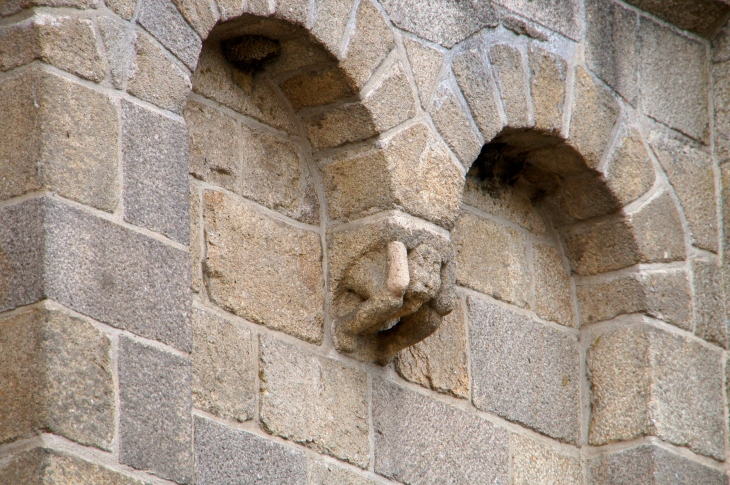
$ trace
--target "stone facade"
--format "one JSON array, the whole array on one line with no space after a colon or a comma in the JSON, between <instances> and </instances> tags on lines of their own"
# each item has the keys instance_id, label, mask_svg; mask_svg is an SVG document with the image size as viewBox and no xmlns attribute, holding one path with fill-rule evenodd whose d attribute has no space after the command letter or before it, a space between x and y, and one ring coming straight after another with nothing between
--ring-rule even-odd
<instances>
[{"instance_id":1,"label":"stone facade","mask_svg":"<svg viewBox=\"0 0 730 485\"><path fill-rule=\"evenodd\" d=\"M0 484L308 485L537 484L728 484L730 457L728 448L730 232L730 4L725 0L492 0L0 0Z\"/></svg>"}]
</instances>

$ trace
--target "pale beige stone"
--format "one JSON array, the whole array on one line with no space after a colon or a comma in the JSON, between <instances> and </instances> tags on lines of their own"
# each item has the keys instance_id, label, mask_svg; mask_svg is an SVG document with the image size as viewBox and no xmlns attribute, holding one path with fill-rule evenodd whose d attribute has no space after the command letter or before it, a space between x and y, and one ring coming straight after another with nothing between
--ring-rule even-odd
<instances>
[{"instance_id":1,"label":"pale beige stone","mask_svg":"<svg viewBox=\"0 0 730 485\"><path fill-rule=\"evenodd\" d=\"M206 191L204 195L204 223L206 239L206 258L204 263L205 283L211 300L222 307L252 321L312 342L321 342L323 330L324 283L321 263L322 255L320 239L316 233L295 228L253 210L249 205L218 192Z\"/></svg>"},{"instance_id":2,"label":"pale beige stone","mask_svg":"<svg viewBox=\"0 0 730 485\"><path fill-rule=\"evenodd\" d=\"M275 3L276 10L275 15L277 17L298 25L305 26L307 23L311 6L311 2L303 2L300 0L277 0Z\"/></svg>"},{"instance_id":3,"label":"pale beige stone","mask_svg":"<svg viewBox=\"0 0 730 485\"><path fill-rule=\"evenodd\" d=\"M191 224L190 225L190 245L189 249L190 253L191 273L191 285L193 292L199 293L203 290L202 267L202 259L203 237L201 225L202 219L201 189L195 184L191 183L189 195Z\"/></svg>"},{"instance_id":4,"label":"pale beige stone","mask_svg":"<svg viewBox=\"0 0 730 485\"><path fill-rule=\"evenodd\" d=\"M405 379L431 389L466 399L469 395L469 381L467 355L466 324L463 308L463 303L459 298L452 313L446 316L438 330L428 338L416 344L401 351L395 361L396 371Z\"/></svg>"},{"instance_id":5,"label":"pale beige stone","mask_svg":"<svg viewBox=\"0 0 730 485\"><path fill-rule=\"evenodd\" d=\"M465 167L470 167L480 152L482 144L471 126L470 120L451 89L445 84L441 84L436 92L430 113L435 125L449 146L457 156Z\"/></svg>"},{"instance_id":6,"label":"pale beige stone","mask_svg":"<svg viewBox=\"0 0 730 485\"><path fill-rule=\"evenodd\" d=\"M426 109L428 108L438 81L439 74L442 68L444 54L439 50L409 37L404 37L403 40L411 68L419 93L422 106Z\"/></svg>"},{"instance_id":7,"label":"pale beige stone","mask_svg":"<svg viewBox=\"0 0 730 485\"><path fill-rule=\"evenodd\" d=\"M197 408L225 419L230 419L242 422L253 418L256 404L256 374L255 357L251 332L240 325L218 316L211 311L195 307L193 311L192 389L193 405Z\"/></svg>"},{"instance_id":8,"label":"pale beige stone","mask_svg":"<svg viewBox=\"0 0 730 485\"><path fill-rule=\"evenodd\" d=\"M620 112L620 107L608 89L594 81L590 74L578 66L575 73L574 97L570 125L570 137L569 142L584 158L587 165L591 168L596 168L600 162Z\"/></svg>"},{"instance_id":9,"label":"pale beige stone","mask_svg":"<svg viewBox=\"0 0 730 485\"><path fill-rule=\"evenodd\" d=\"M701 338L727 348L728 344L728 322L726 316L725 302L723 296L723 285L721 268L715 263L698 260L692 260L691 265L693 275L695 318L695 333Z\"/></svg>"},{"instance_id":10,"label":"pale beige stone","mask_svg":"<svg viewBox=\"0 0 730 485\"><path fill-rule=\"evenodd\" d=\"M187 98L192 86L188 75L173 62L164 51L154 42L150 36L140 31L135 32L135 57L130 71L128 83L128 93L158 106L181 114L187 102Z\"/></svg>"},{"instance_id":11,"label":"pale beige stone","mask_svg":"<svg viewBox=\"0 0 730 485\"><path fill-rule=\"evenodd\" d=\"M563 485L579 485L583 483L581 466L578 459L564 455L545 445L523 436L512 434L511 438L513 481L513 485L531 485L540 484Z\"/></svg>"},{"instance_id":12,"label":"pale beige stone","mask_svg":"<svg viewBox=\"0 0 730 485\"><path fill-rule=\"evenodd\" d=\"M105 0L105 4L115 13L124 19L129 20L133 17L138 0Z\"/></svg>"},{"instance_id":13,"label":"pale beige stone","mask_svg":"<svg viewBox=\"0 0 730 485\"><path fill-rule=\"evenodd\" d=\"M533 249L533 262L535 274L535 312L540 317L567 326L574 327L575 323L573 316L572 290L569 270L565 267L560 253L553 247L542 244L534 244Z\"/></svg>"},{"instance_id":14,"label":"pale beige stone","mask_svg":"<svg viewBox=\"0 0 730 485\"><path fill-rule=\"evenodd\" d=\"M267 337L262 337L260 361L261 367L261 421L267 431L287 439L304 444L318 452L333 456L365 468L369 462L370 444L369 440L368 381L367 375L361 370L349 367L330 359L323 358Z\"/></svg>"},{"instance_id":15,"label":"pale beige stone","mask_svg":"<svg viewBox=\"0 0 730 485\"><path fill-rule=\"evenodd\" d=\"M210 32L220 18L218 11L213 6L213 0L172 0L180 12L201 38L205 38Z\"/></svg>"},{"instance_id":16,"label":"pale beige stone","mask_svg":"<svg viewBox=\"0 0 730 485\"><path fill-rule=\"evenodd\" d=\"M379 485L381 482L362 476L343 467L319 460L310 460L308 465L309 473L309 485Z\"/></svg>"},{"instance_id":17,"label":"pale beige stone","mask_svg":"<svg viewBox=\"0 0 730 485\"><path fill-rule=\"evenodd\" d=\"M530 307L530 290L532 277L529 268L526 244L523 236L516 230L475 215L469 212L462 212L457 222L452 234L457 260L457 280L459 284L504 301L526 308Z\"/></svg>"},{"instance_id":18,"label":"pale beige stone","mask_svg":"<svg viewBox=\"0 0 730 485\"><path fill-rule=\"evenodd\" d=\"M342 41L352 10L354 0L315 0L314 5L316 16L314 24L311 30L312 34L333 54L339 56Z\"/></svg>"},{"instance_id":19,"label":"pale beige stone","mask_svg":"<svg viewBox=\"0 0 730 485\"><path fill-rule=\"evenodd\" d=\"M565 99L566 95L567 64L565 60L558 56L532 45L528 49L528 57L530 69L530 88L534 110L535 128L558 133L562 130Z\"/></svg>"},{"instance_id":20,"label":"pale beige stone","mask_svg":"<svg viewBox=\"0 0 730 485\"><path fill-rule=\"evenodd\" d=\"M134 29L127 23L121 21L111 16L106 17L97 17L97 24L99 29L112 84L117 89L122 89L129 73L130 66L134 55Z\"/></svg>"},{"instance_id":21,"label":"pale beige stone","mask_svg":"<svg viewBox=\"0 0 730 485\"><path fill-rule=\"evenodd\" d=\"M358 8L355 19L355 29L350 38L344 59L340 64L341 68L351 77L358 88L364 85L378 66L382 63L395 44L393 33L375 6L368 0L364 0Z\"/></svg>"},{"instance_id":22,"label":"pale beige stone","mask_svg":"<svg viewBox=\"0 0 730 485\"><path fill-rule=\"evenodd\" d=\"M220 12L220 19L222 22L233 19L240 16L244 13L246 4L246 0L216 0L219 12Z\"/></svg>"},{"instance_id":23,"label":"pale beige stone","mask_svg":"<svg viewBox=\"0 0 730 485\"><path fill-rule=\"evenodd\" d=\"M521 52L516 48L506 44L496 44L489 49L489 59L494 69L508 126L514 128L524 128L534 125L529 107L527 79L524 71Z\"/></svg>"},{"instance_id":24,"label":"pale beige stone","mask_svg":"<svg viewBox=\"0 0 730 485\"><path fill-rule=\"evenodd\" d=\"M631 215L630 219L637 247L637 252L641 262L648 263L679 261L685 258L686 251L684 241L684 233L678 210L673 200L666 192L651 201L637 212Z\"/></svg>"},{"instance_id":25,"label":"pale beige stone","mask_svg":"<svg viewBox=\"0 0 730 485\"><path fill-rule=\"evenodd\" d=\"M407 78L404 70L400 63L396 63L387 70L363 99L363 104L371 115L373 124L378 132L382 132L394 127L416 115L415 101Z\"/></svg>"},{"instance_id":26,"label":"pale beige stone","mask_svg":"<svg viewBox=\"0 0 730 485\"><path fill-rule=\"evenodd\" d=\"M647 149L644 145L640 135L636 129L630 128L623 131L617 143L617 147L609 159L604 169L607 184L618 203L623 206L629 204L648 191L655 181L654 169Z\"/></svg>"}]
</instances>

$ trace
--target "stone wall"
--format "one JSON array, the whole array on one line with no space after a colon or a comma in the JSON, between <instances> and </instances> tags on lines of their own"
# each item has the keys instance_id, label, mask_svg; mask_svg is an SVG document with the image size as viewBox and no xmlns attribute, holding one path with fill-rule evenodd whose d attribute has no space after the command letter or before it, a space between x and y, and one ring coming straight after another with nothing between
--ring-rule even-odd
<instances>
[{"instance_id":1,"label":"stone wall","mask_svg":"<svg viewBox=\"0 0 730 485\"><path fill-rule=\"evenodd\" d=\"M730 6L719 0L583 0L469 2L397 0L0 0L0 484L437 484L728 484L727 325L727 191L730 154ZM433 240L456 261L456 303L434 334L378 365L369 354L343 350L335 325L360 300L341 289L345 267L394 238L409 246ZM225 42L244 35L278 40L279 56L252 70L235 68L226 58Z\"/></svg>"}]
</instances>

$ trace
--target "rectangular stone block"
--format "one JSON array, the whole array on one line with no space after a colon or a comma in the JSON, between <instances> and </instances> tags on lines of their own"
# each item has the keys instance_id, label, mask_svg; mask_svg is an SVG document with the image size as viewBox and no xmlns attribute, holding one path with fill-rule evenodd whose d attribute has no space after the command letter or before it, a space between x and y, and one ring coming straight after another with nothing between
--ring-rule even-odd
<instances>
[{"instance_id":1,"label":"rectangular stone block","mask_svg":"<svg viewBox=\"0 0 730 485\"><path fill-rule=\"evenodd\" d=\"M189 257L187 253L53 199L47 199L45 273L48 296L66 306L107 324L150 338L189 352L192 344L192 331L190 323L190 278Z\"/></svg>"},{"instance_id":2,"label":"rectangular stone block","mask_svg":"<svg viewBox=\"0 0 730 485\"><path fill-rule=\"evenodd\" d=\"M453 72L470 109L473 117L485 141L490 141L503 129L503 123L498 104L496 84L484 62L483 54L476 50L468 50L457 55L454 59L452 66ZM414 72L414 77L418 78L416 71L417 66L411 61ZM418 55L424 48L417 44L419 51L413 55ZM442 58L438 57L436 66L440 67ZM424 89L419 86L419 90Z\"/></svg>"},{"instance_id":3,"label":"rectangular stone block","mask_svg":"<svg viewBox=\"0 0 730 485\"><path fill-rule=\"evenodd\" d=\"M188 167L188 133L185 125L125 100L122 103L122 136L124 191L123 195L125 220L129 222L163 234L183 244L189 244L190 234Z\"/></svg>"},{"instance_id":4,"label":"rectangular stone block","mask_svg":"<svg viewBox=\"0 0 730 485\"><path fill-rule=\"evenodd\" d=\"M600 456L589 461L588 468L590 477L589 484L594 485L621 485L629 483L637 485L687 485L691 484L716 485L728 485L728 478L723 472L692 461L658 447L650 445L644 445L616 453Z\"/></svg>"},{"instance_id":5,"label":"rectangular stone block","mask_svg":"<svg viewBox=\"0 0 730 485\"><path fill-rule=\"evenodd\" d=\"M263 336L261 342L261 405L260 414L262 423L267 431L293 441L301 443L320 453L331 455L364 468L368 466L370 458L368 397L368 379L363 371L345 366L335 361L319 357L294 347Z\"/></svg>"},{"instance_id":6,"label":"rectangular stone block","mask_svg":"<svg viewBox=\"0 0 730 485\"><path fill-rule=\"evenodd\" d=\"M467 301L469 310L472 365L473 403L481 410L494 413L559 440L577 444L580 432L580 356L576 337L532 321L527 317L475 297L469 297Z\"/></svg>"},{"instance_id":7,"label":"rectangular stone block","mask_svg":"<svg viewBox=\"0 0 730 485\"><path fill-rule=\"evenodd\" d=\"M535 312L540 317L570 327L576 326L573 305L573 292L570 269L566 267L563 257L556 248L542 244L533 244L533 263L535 275Z\"/></svg>"},{"instance_id":8,"label":"rectangular stone block","mask_svg":"<svg viewBox=\"0 0 730 485\"><path fill-rule=\"evenodd\" d=\"M509 438L507 432L478 417L445 405L381 379L375 379L373 386L373 424L375 436L375 472L388 478L413 485L442 483L446 479L453 485L508 483L509 457Z\"/></svg>"},{"instance_id":9,"label":"rectangular stone block","mask_svg":"<svg viewBox=\"0 0 730 485\"><path fill-rule=\"evenodd\" d=\"M494 70L496 81L501 95L501 99L508 126L512 128L523 128L531 126L534 122L529 103L528 81L523 65L522 54L519 49L507 44L496 44L489 49L489 60Z\"/></svg>"},{"instance_id":10,"label":"rectangular stone block","mask_svg":"<svg viewBox=\"0 0 730 485\"><path fill-rule=\"evenodd\" d=\"M718 162L722 164L730 160L730 60L720 64L714 64L712 67L713 89L714 127L715 132L714 136L715 152ZM730 39L728 42L730 46Z\"/></svg>"},{"instance_id":11,"label":"rectangular stone block","mask_svg":"<svg viewBox=\"0 0 730 485\"><path fill-rule=\"evenodd\" d=\"M511 437L513 485L533 485L540 484L563 485L583 485L583 476L580 462L578 459L560 454L552 448L523 436L513 434Z\"/></svg>"},{"instance_id":12,"label":"rectangular stone block","mask_svg":"<svg viewBox=\"0 0 730 485\"><path fill-rule=\"evenodd\" d=\"M138 22L163 45L182 61L189 69L194 70L202 47L202 42L199 36L190 26L179 12L174 3L168 0L142 0L139 10Z\"/></svg>"},{"instance_id":13,"label":"rectangular stone block","mask_svg":"<svg viewBox=\"0 0 730 485\"><path fill-rule=\"evenodd\" d=\"M639 263L640 259L635 239L629 222L624 218L612 218L607 220L601 220L593 224L583 225L569 229L564 234L568 258L572 263L574 271L579 275L583 276L618 270ZM608 246L612 251L605 251Z\"/></svg>"},{"instance_id":14,"label":"rectangular stone block","mask_svg":"<svg viewBox=\"0 0 730 485\"><path fill-rule=\"evenodd\" d=\"M195 423L195 453L196 485L228 485L232 483L243 485L307 485L307 459L304 453L245 431L235 430L196 416Z\"/></svg>"},{"instance_id":15,"label":"rectangular stone block","mask_svg":"<svg viewBox=\"0 0 730 485\"><path fill-rule=\"evenodd\" d=\"M530 87L534 111L535 125L536 129L559 133L563 127L563 117L566 94L566 83L568 71L568 65L564 59L545 50L530 46L528 50L528 55L530 70Z\"/></svg>"},{"instance_id":16,"label":"rectangular stone block","mask_svg":"<svg viewBox=\"0 0 730 485\"><path fill-rule=\"evenodd\" d=\"M565 36L574 40L580 40L582 13L581 2L578 0L552 0L541 2L534 2L530 0L498 0L494 3L500 4L555 31Z\"/></svg>"},{"instance_id":17,"label":"rectangular stone block","mask_svg":"<svg viewBox=\"0 0 730 485\"><path fill-rule=\"evenodd\" d=\"M256 404L256 370L254 348L251 332L228 320L220 317L208 310L195 307L192 314L193 336L192 365L192 384L193 406L226 419L231 419L243 422L253 418Z\"/></svg>"},{"instance_id":18,"label":"rectangular stone block","mask_svg":"<svg viewBox=\"0 0 730 485\"><path fill-rule=\"evenodd\" d=\"M589 441L590 445L601 445L617 441L627 441L644 436L655 436L679 446L687 447L697 453L721 460L725 457L725 433L722 358L721 352L695 341L663 331L651 326L634 324L630 326L603 333L593 340L587 354L587 364L591 389L591 414Z\"/></svg>"},{"instance_id":19,"label":"rectangular stone block","mask_svg":"<svg viewBox=\"0 0 730 485\"><path fill-rule=\"evenodd\" d=\"M96 19L101 36L102 44L106 53L106 59L109 69L111 82L115 89L124 89L124 85L129 74L129 70L135 50L135 38L134 29L127 23L121 21L117 18L113 16L101 16ZM107 6L111 8L111 4L114 0L107 1Z\"/></svg>"},{"instance_id":20,"label":"rectangular stone block","mask_svg":"<svg viewBox=\"0 0 730 485\"><path fill-rule=\"evenodd\" d=\"M715 263L698 260L692 260L691 265L693 274L695 321L695 333L701 338L727 348L728 344L728 324L723 287L722 269Z\"/></svg>"},{"instance_id":21,"label":"rectangular stone block","mask_svg":"<svg viewBox=\"0 0 730 485\"><path fill-rule=\"evenodd\" d=\"M48 304L41 304L0 319L0 407L4 416L0 423L0 443L42 432L51 432L82 444L110 450L114 431L115 398L110 355L111 340L88 322L71 316Z\"/></svg>"},{"instance_id":22,"label":"rectangular stone block","mask_svg":"<svg viewBox=\"0 0 730 485\"><path fill-rule=\"evenodd\" d=\"M424 43L404 36L403 41L407 54L408 59L423 108L428 109L441 70L444 57L444 53L437 49Z\"/></svg>"},{"instance_id":23,"label":"rectangular stone block","mask_svg":"<svg viewBox=\"0 0 730 485\"><path fill-rule=\"evenodd\" d=\"M361 476L345 468L326 462L318 460L309 460L308 471L310 479L308 485L379 485L381 482Z\"/></svg>"},{"instance_id":24,"label":"rectangular stone block","mask_svg":"<svg viewBox=\"0 0 730 485\"><path fill-rule=\"evenodd\" d=\"M252 321L312 342L319 342L323 336L324 283L321 242L318 234L283 223L253 209L249 204L219 192L207 191L203 195L205 236L207 256L204 263L204 277L209 296L213 302L225 309Z\"/></svg>"},{"instance_id":25,"label":"rectangular stone block","mask_svg":"<svg viewBox=\"0 0 730 485\"><path fill-rule=\"evenodd\" d=\"M359 5L355 19L355 30L351 35L346 50L346 57L340 64L342 68L355 82L358 87L362 87L368 80L377 67L382 63L395 44L393 33L380 12L371 2L364 2Z\"/></svg>"},{"instance_id":26,"label":"rectangular stone block","mask_svg":"<svg viewBox=\"0 0 730 485\"><path fill-rule=\"evenodd\" d=\"M183 484L191 483L194 471L191 388L191 369L190 360L135 341L123 335L119 340L119 361L118 365L120 398L119 421L119 461L136 469L149 470L161 477Z\"/></svg>"},{"instance_id":27,"label":"rectangular stone block","mask_svg":"<svg viewBox=\"0 0 730 485\"><path fill-rule=\"evenodd\" d=\"M473 127L469 115L463 107L452 90L446 83L442 83L436 90L429 112L437 129L443 138L459 159L463 166L469 167L477 157L481 149L482 144Z\"/></svg>"}]
</instances>

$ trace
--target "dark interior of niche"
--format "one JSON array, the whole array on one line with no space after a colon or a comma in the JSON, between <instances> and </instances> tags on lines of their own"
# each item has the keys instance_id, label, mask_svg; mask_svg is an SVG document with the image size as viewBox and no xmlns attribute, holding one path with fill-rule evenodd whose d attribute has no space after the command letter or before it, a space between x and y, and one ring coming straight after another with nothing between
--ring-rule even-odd
<instances>
[{"instance_id":1,"label":"dark interior of niche","mask_svg":"<svg viewBox=\"0 0 730 485\"><path fill-rule=\"evenodd\" d=\"M281 52L281 46L279 40L270 38L260 35L243 35L222 41L221 45L223 53L227 61L237 69L248 74L253 74L262 68L266 63L274 60L280 56Z\"/></svg>"}]
</instances>

